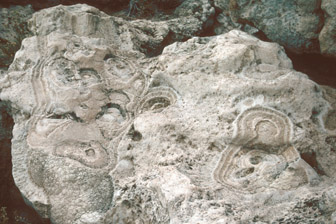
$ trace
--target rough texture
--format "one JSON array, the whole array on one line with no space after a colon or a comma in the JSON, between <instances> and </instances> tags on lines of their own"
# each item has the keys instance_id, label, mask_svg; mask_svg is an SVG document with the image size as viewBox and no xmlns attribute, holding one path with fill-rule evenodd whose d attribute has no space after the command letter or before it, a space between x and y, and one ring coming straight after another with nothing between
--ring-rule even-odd
<instances>
[{"instance_id":1,"label":"rough texture","mask_svg":"<svg viewBox=\"0 0 336 224\"><path fill-rule=\"evenodd\" d=\"M219 15L219 21L225 26L235 24L230 21L232 20L237 23L235 26L239 26L244 29L250 29L251 26L254 27L255 33L258 30L262 31L270 40L278 43L292 50L299 52L318 52L319 50L318 35L323 25L323 16L320 7L320 0L265 0L257 1L235 0L215 0L215 5L224 11ZM220 27L217 31L221 32Z\"/></svg>"},{"instance_id":2,"label":"rough texture","mask_svg":"<svg viewBox=\"0 0 336 224\"><path fill-rule=\"evenodd\" d=\"M28 224L32 223L41 224L49 224L48 220L44 220L38 215L36 211L25 203L21 195L19 190L16 186L13 179L12 174L11 147L12 130L14 124L13 120L10 115L10 106L7 102L0 101L0 224L19 224L23 223Z\"/></svg>"},{"instance_id":3,"label":"rough texture","mask_svg":"<svg viewBox=\"0 0 336 224\"><path fill-rule=\"evenodd\" d=\"M71 5L80 3L84 3L92 5L98 8L103 11L110 12L114 12L120 10L121 10L129 5L130 0L46 0L42 1L38 0L2 0L0 3L1 8L2 7L8 7L12 6L19 5L23 6L30 5L37 11L42 9L51 7L56 6L61 4L64 5Z\"/></svg>"},{"instance_id":4,"label":"rough texture","mask_svg":"<svg viewBox=\"0 0 336 224\"><path fill-rule=\"evenodd\" d=\"M323 0L322 2L322 6L321 6L325 13L325 23L323 28L319 35L319 39L320 43L321 53L331 56L336 57L336 19L335 21L336 13L336 2L331 0Z\"/></svg>"},{"instance_id":5,"label":"rough texture","mask_svg":"<svg viewBox=\"0 0 336 224\"><path fill-rule=\"evenodd\" d=\"M33 13L33 9L29 6L21 7L23 6L14 6L16 7L4 8L0 8L0 68L7 68L11 63L14 57L15 52L20 48L21 41L30 34L27 27L27 20L31 17Z\"/></svg>"},{"instance_id":6,"label":"rough texture","mask_svg":"<svg viewBox=\"0 0 336 224\"><path fill-rule=\"evenodd\" d=\"M165 12L169 14L182 3L186 0L131 0L129 4L129 8L128 15L131 16L142 17L146 17L150 16L152 18L160 15L157 15ZM193 2L197 2L199 1L195 1Z\"/></svg>"},{"instance_id":7,"label":"rough texture","mask_svg":"<svg viewBox=\"0 0 336 224\"><path fill-rule=\"evenodd\" d=\"M67 7L59 6L43 10L35 14L31 22L32 30L35 35L46 35L56 30L59 32L69 32L79 36L85 36L98 38L102 38L110 44L116 45L119 49L132 52L136 54L143 53L149 56L160 54L164 46L171 42L187 39L202 31L203 25L214 12L209 4L204 4L204 10L196 15L191 15L196 11L191 11L186 13L182 16L164 21L156 21L141 20L127 21L117 17L109 16L95 8L83 5L80 9L75 6L71 6ZM199 7L208 0L201 0L194 4ZM182 10L177 9L175 13L179 14L183 9L183 5L181 5ZM83 29L82 26L87 26L87 29Z\"/></svg>"},{"instance_id":8,"label":"rough texture","mask_svg":"<svg viewBox=\"0 0 336 224\"><path fill-rule=\"evenodd\" d=\"M15 182L24 197L44 217L50 217L53 223L85 224L90 223L225 223L274 222L297 223L336 222L335 166L336 150L335 90L328 87L320 87L305 75L292 69L292 63L278 44L263 42L241 31L236 30L214 37L192 38L183 43L177 42L165 48L160 56L150 58L143 46L155 46L163 41L169 27L167 23L138 20L130 22L109 16L83 4L68 7L60 6L37 12L30 23L35 36L25 39L8 71L0 81L1 90L0 99L12 102L15 123L12 142L13 172Z\"/></svg>"},{"instance_id":9,"label":"rough texture","mask_svg":"<svg viewBox=\"0 0 336 224\"><path fill-rule=\"evenodd\" d=\"M0 101L0 224L38 223L45 224L49 223L48 220L44 220L38 215L36 211L25 203L18 188L15 185L12 174L11 147L11 143L13 124L13 120L10 115L10 104L7 102ZM24 38L30 35L27 25L27 21L32 15L34 11L31 6L15 6L7 8L0 8L0 80L4 78L8 67L12 63L16 51L20 48L21 42ZM0 84L0 90L2 87Z\"/></svg>"}]
</instances>

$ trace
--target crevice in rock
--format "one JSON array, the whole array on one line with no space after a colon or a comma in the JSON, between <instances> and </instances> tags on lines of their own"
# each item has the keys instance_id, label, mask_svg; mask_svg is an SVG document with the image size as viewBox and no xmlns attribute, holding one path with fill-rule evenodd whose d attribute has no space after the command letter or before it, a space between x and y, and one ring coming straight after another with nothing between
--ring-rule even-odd
<instances>
[{"instance_id":1,"label":"crevice in rock","mask_svg":"<svg viewBox=\"0 0 336 224\"><path fill-rule=\"evenodd\" d=\"M292 61L294 69L303 73L307 74L312 80L321 85L327 85L336 88L336 59L332 58L316 53L295 53L286 49L286 54Z\"/></svg>"},{"instance_id":2,"label":"crevice in rock","mask_svg":"<svg viewBox=\"0 0 336 224\"><path fill-rule=\"evenodd\" d=\"M11 149L11 145L12 131L14 124L13 119L10 114L10 108L7 102L0 101L0 224L19 224L23 223L30 224L28 223L41 224L50 224L51 222L46 219L42 219L34 209L26 204L25 203L19 190L16 186L13 179L12 172Z\"/></svg>"},{"instance_id":3,"label":"crevice in rock","mask_svg":"<svg viewBox=\"0 0 336 224\"><path fill-rule=\"evenodd\" d=\"M213 15L205 22L203 26L202 31L199 35L201 37L206 37L218 35L215 32L215 28L221 25L218 21L217 19L220 13L222 13L222 11L220 8L216 7L215 7L213 2L211 2L212 7L214 7L215 11L214 15Z\"/></svg>"},{"instance_id":4,"label":"crevice in rock","mask_svg":"<svg viewBox=\"0 0 336 224\"><path fill-rule=\"evenodd\" d=\"M140 141L142 139L142 135L139 131L135 130L134 125L132 125L128 133L126 134L134 141Z\"/></svg>"},{"instance_id":5,"label":"crevice in rock","mask_svg":"<svg viewBox=\"0 0 336 224\"><path fill-rule=\"evenodd\" d=\"M130 0L128 5L127 14L128 18L131 19L131 18L140 19L161 20L162 18L166 18L168 16L172 15L177 7L181 5L184 0Z\"/></svg>"},{"instance_id":6,"label":"crevice in rock","mask_svg":"<svg viewBox=\"0 0 336 224\"><path fill-rule=\"evenodd\" d=\"M317 33L320 33L324 26L325 22L325 13L322 9L321 7L322 5L322 0L319 0L319 4L318 2L319 7L314 11L315 14L319 16L320 20L319 19L318 29Z\"/></svg>"},{"instance_id":7,"label":"crevice in rock","mask_svg":"<svg viewBox=\"0 0 336 224\"><path fill-rule=\"evenodd\" d=\"M254 34L254 36L263 41L270 42L272 42L262 30L260 30Z\"/></svg>"},{"instance_id":8,"label":"crevice in rock","mask_svg":"<svg viewBox=\"0 0 336 224\"><path fill-rule=\"evenodd\" d=\"M162 54L164 48L169 45L175 43L173 42L177 42L177 39L176 34L171 31L169 31L169 33L167 35L160 44L160 45L153 48L152 48L146 44L142 45L141 48L146 50L144 52L147 57L154 57L158 56ZM186 37L186 38L178 41L183 42L184 42L191 38Z\"/></svg>"},{"instance_id":9,"label":"crevice in rock","mask_svg":"<svg viewBox=\"0 0 336 224\"><path fill-rule=\"evenodd\" d=\"M316 157L316 153L314 152L305 152L307 153L302 153L300 154L302 159L306 161L319 175L325 175L325 173L320 167L317 161Z\"/></svg>"},{"instance_id":10,"label":"crevice in rock","mask_svg":"<svg viewBox=\"0 0 336 224\"><path fill-rule=\"evenodd\" d=\"M146 49L146 53L145 53L147 57L155 57L161 54L162 54L163 49L167 46L175 42L174 37L174 33L170 31L169 32L165 38L163 40L160 45L161 46L154 47L156 48L151 48L146 45L146 44L141 46L142 49Z\"/></svg>"},{"instance_id":11,"label":"crevice in rock","mask_svg":"<svg viewBox=\"0 0 336 224\"><path fill-rule=\"evenodd\" d=\"M166 14L172 14L175 10L178 7L182 4L184 0L169 0L171 1L167 0L169 1L159 1L157 5L159 9L165 13Z\"/></svg>"}]
</instances>

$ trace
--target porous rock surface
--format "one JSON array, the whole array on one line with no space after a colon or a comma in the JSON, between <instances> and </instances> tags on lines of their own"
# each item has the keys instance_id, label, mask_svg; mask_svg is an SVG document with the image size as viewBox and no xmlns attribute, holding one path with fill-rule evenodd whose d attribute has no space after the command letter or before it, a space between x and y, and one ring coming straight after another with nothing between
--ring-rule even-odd
<instances>
[{"instance_id":1,"label":"porous rock surface","mask_svg":"<svg viewBox=\"0 0 336 224\"><path fill-rule=\"evenodd\" d=\"M319 7L320 0L267 0L257 1L235 0L215 0L215 4L219 7L223 9L223 13L229 14L231 19L236 22L243 25L251 25L257 29L265 33L270 40L277 42L293 50L300 51L317 51L318 43L318 34L321 29L323 17Z\"/></svg>"},{"instance_id":2,"label":"porous rock surface","mask_svg":"<svg viewBox=\"0 0 336 224\"><path fill-rule=\"evenodd\" d=\"M176 10L177 18L164 21L157 21L139 20L127 21L117 17L109 16L93 7L85 6L78 7L74 6L58 6L40 11L34 15L30 23L32 32L36 35L47 35L55 30L61 33L69 32L76 35L99 38L104 39L108 44L119 45L118 48L125 51L130 51L136 54L142 53L151 56L159 54L162 50L160 47L164 43L186 39L191 37L202 31L203 25L214 12L207 0L200 0L193 3L196 7L194 12L191 10L183 13L184 5L182 5ZM203 5L204 10L201 10L194 16L195 11Z\"/></svg>"},{"instance_id":3,"label":"porous rock surface","mask_svg":"<svg viewBox=\"0 0 336 224\"><path fill-rule=\"evenodd\" d=\"M30 5L34 8L33 9L37 11L42 9L51 7L56 6L61 4L64 5L71 5L80 3L93 5L94 6L104 11L116 11L121 9L129 4L130 0L46 0L42 1L38 0L3 0L0 2L0 6L2 7L19 6L17 5L23 6Z\"/></svg>"},{"instance_id":4,"label":"porous rock surface","mask_svg":"<svg viewBox=\"0 0 336 224\"><path fill-rule=\"evenodd\" d=\"M0 69L7 68L11 64L14 57L15 52L19 49L22 40L30 34L27 27L27 21L32 15L34 11L31 6L15 6L8 8L0 8Z\"/></svg>"},{"instance_id":5,"label":"porous rock surface","mask_svg":"<svg viewBox=\"0 0 336 224\"><path fill-rule=\"evenodd\" d=\"M235 30L214 37L194 38L167 46L158 57L147 58L141 44L156 44L163 40L168 25L143 21L128 22L105 14L87 5L52 7L34 14L31 24L34 36L25 39L8 71L2 76L0 98L11 103L15 123L12 142L13 174L16 184L27 201L43 216L58 224L117 223L251 223L297 223L336 222L335 162L336 158L336 89L320 86L292 68L292 63L278 44L264 42L241 31ZM136 27L141 22L148 32Z\"/></svg>"},{"instance_id":6,"label":"porous rock surface","mask_svg":"<svg viewBox=\"0 0 336 224\"><path fill-rule=\"evenodd\" d=\"M235 0L214 0L214 5L221 11L217 17L219 24L215 30L217 34L223 33L233 28L240 29L253 34L262 32L269 40L276 42L297 53L307 52L311 53L315 52L334 57L336 57L335 44L335 37L336 27L335 22L336 2L332 0L265 0L257 1Z\"/></svg>"},{"instance_id":7,"label":"porous rock surface","mask_svg":"<svg viewBox=\"0 0 336 224\"><path fill-rule=\"evenodd\" d=\"M331 0L323 0L321 6L325 13L325 24L319 35L319 37L321 52L322 53L327 55L336 57L336 40L335 36L336 32L336 23L335 19L336 15L336 2Z\"/></svg>"}]
</instances>

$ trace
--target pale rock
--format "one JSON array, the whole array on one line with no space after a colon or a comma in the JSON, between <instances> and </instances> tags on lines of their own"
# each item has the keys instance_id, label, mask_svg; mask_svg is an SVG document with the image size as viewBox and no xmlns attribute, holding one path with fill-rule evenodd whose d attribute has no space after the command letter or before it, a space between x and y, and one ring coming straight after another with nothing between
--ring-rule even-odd
<instances>
[{"instance_id":1,"label":"pale rock","mask_svg":"<svg viewBox=\"0 0 336 224\"><path fill-rule=\"evenodd\" d=\"M169 33L168 25L163 22L154 22L137 20L132 22L129 22L117 17L110 16L93 7L83 4L81 5L75 5L66 7L61 5L54 7L42 10L34 14L30 22L30 26L33 33L38 36L44 36L54 32L65 34L66 33L78 36L101 38L110 45L114 45L118 49L139 54L139 50L143 53L148 53L159 45ZM146 34L150 31L150 35Z\"/></svg>"},{"instance_id":2,"label":"pale rock","mask_svg":"<svg viewBox=\"0 0 336 224\"><path fill-rule=\"evenodd\" d=\"M47 35L53 32L74 34L80 36L102 38L110 44L115 46L119 49L125 51L132 51L139 54L139 51L149 56L154 56L160 53L162 46L166 42L180 41L191 37L202 32L203 29L209 18L214 15L214 10L208 0L201 0L197 1L193 1L194 8L189 5L190 1L186 1L176 9L174 18L161 21L152 21L141 19L131 21L127 21L120 18L108 15L93 7L84 4L65 7L62 5L42 10L34 14L30 22L30 26L33 33L38 36ZM184 9L190 9L192 13L185 13ZM197 10L199 15L194 15Z\"/></svg>"},{"instance_id":3,"label":"pale rock","mask_svg":"<svg viewBox=\"0 0 336 224\"><path fill-rule=\"evenodd\" d=\"M34 14L32 26L36 36L25 39L7 73L0 95L1 99L11 102L15 124L12 142L13 174L16 184L27 201L44 217L49 217L55 224L120 223L227 223L318 222L331 223L336 211L335 166L336 154L335 150L336 122L334 118L335 104L335 89L318 86L305 75L294 70L282 47L274 43L267 43L238 30L214 37L194 38L167 46L158 57L149 58L140 53L139 42L146 43L143 32L137 33L133 23L107 16L92 7L77 5L68 7L60 6ZM151 22L139 21L151 29L165 30Z\"/></svg>"}]
</instances>

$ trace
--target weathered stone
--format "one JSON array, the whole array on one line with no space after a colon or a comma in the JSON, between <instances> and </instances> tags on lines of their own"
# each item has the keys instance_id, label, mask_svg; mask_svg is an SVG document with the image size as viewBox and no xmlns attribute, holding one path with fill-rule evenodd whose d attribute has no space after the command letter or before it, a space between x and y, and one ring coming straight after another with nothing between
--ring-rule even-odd
<instances>
[{"instance_id":1,"label":"weathered stone","mask_svg":"<svg viewBox=\"0 0 336 224\"><path fill-rule=\"evenodd\" d=\"M144 17L148 17L152 18L156 16L161 13L166 12L170 13L181 4L181 3L186 0L131 0L129 4L128 14L129 16Z\"/></svg>"},{"instance_id":2,"label":"weathered stone","mask_svg":"<svg viewBox=\"0 0 336 224\"><path fill-rule=\"evenodd\" d=\"M4 224L24 222L29 223L50 223L46 220L41 219L37 213L30 206L26 205L19 191L14 182L12 174L11 149L11 143L13 124L13 118L9 115L10 111L10 106L8 102L4 102L0 100L0 181L0 223L4 223ZM31 16L34 10L29 6L24 7L18 6L6 8L0 8L0 82L3 83L6 79L7 68L14 58L14 55L20 47L22 39L29 35L27 25L27 21ZM3 86L0 83L0 91Z\"/></svg>"},{"instance_id":3,"label":"weathered stone","mask_svg":"<svg viewBox=\"0 0 336 224\"><path fill-rule=\"evenodd\" d=\"M296 52L318 52L319 50L318 36L323 24L322 13L320 9L320 0L283 0L279 1L275 0L250 1L242 0L215 0L215 5L222 10L224 15L221 15L222 18L228 15L236 22L244 26L249 25L256 28L264 33L270 40L278 43ZM218 22L223 22L220 18ZM226 27L226 22L222 24ZM216 29L220 32L221 32L221 29Z\"/></svg>"},{"instance_id":4,"label":"weathered stone","mask_svg":"<svg viewBox=\"0 0 336 224\"><path fill-rule=\"evenodd\" d=\"M0 224L36 223L45 224L51 223L49 221L41 218L34 209L26 204L14 182L12 174L11 149L11 144L12 132L14 123L12 118L10 115L10 105L6 102L0 101Z\"/></svg>"},{"instance_id":5,"label":"weathered stone","mask_svg":"<svg viewBox=\"0 0 336 224\"><path fill-rule=\"evenodd\" d=\"M11 63L14 57L15 52L20 48L21 41L28 36L29 32L27 26L27 20L32 16L33 12L31 6L22 7L20 6L14 6L16 7L4 8L0 8L0 68L7 68Z\"/></svg>"},{"instance_id":6,"label":"weathered stone","mask_svg":"<svg viewBox=\"0 0 336 224\"><path fill-rule=\"evenodd\" d=\"M336 19L335 21L336 13L336 2L331 0L323 0L322 2L322 6L321 6L325 13L325 22L324 26L319 35L319 39L320 43L321 53L327 55L331 56L336 57Z\"/></svg>"},{"instance_id":7,"label":"weathered stone","mask_svg":"<svg viewBox=\"0 0 336 224\"><path fill-rule=\"evenodd\" d=\"M196 16L183 16L165 21L160 21L154 22L146 20L142 20L126 21L117 17L109 16L95 8L85 5L79 6L59 6L43 10L35 13L31 21L32 31L35 35L47 35L54 31L62 33L72 33L81 36L85 36L98 38L102 38L110 44L117 46L118 49L127 50L139 55L139 51L149 56L157 55L161 52L164 46L172 42L189 38L202 31L203 25L213 13L210 5L206 5L204 12ZM201 6L201 3L208 0L203 0L194 5ZM86 26L85 30L82 26Z\"/></svg>"},{"instance_id":8,"label":"weathered stone","mask_svg":"<svg viewBox=\"0 0 336 224\"><path fill-rule=\"evenodd\" d=\"M22 6L30 5L34 8L33 9L37 11L42 9L56 6L61 4L64 5L71 5L81 3L88 4L96 7L105 12L113 12L127 8L128 4L129 4L130 0L46 0L42 1L38 0L2 0L0 3L0 7L4 7L7 8L11 6L21 5Z\"/></svg>"},{"instance_id":9,"label":"weathered stone","mask_svg":"<svg viewBox=\"0 0 336 224\"><path fill-rule=\"evenodd\" d=\"M130 22L109 16L83 4L69 7L60 6L38 12L33 17L31 26L35 36L25 39L8 71L1 80L1 99L11 102L15 124L12 139L13 173L15 182L22 194L43 217L50 217L55 224L72 223L215 223L284 222L290 223L331 222L336 211L335 167L331 166L336 160L334 118L332 114L334 89L322 88L302 74L292 69L292 64L279 44L264 42L237 29L215 37L194 38L167 46L158 57L146 57L143 47L152 44L154 49L161 44L170 27L167 23L138 20ZM205 9L211 15L211 6Z\"/></svg>"}]
</instances>

